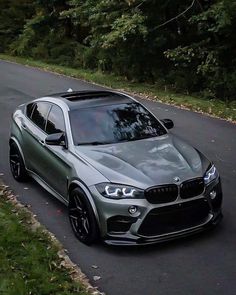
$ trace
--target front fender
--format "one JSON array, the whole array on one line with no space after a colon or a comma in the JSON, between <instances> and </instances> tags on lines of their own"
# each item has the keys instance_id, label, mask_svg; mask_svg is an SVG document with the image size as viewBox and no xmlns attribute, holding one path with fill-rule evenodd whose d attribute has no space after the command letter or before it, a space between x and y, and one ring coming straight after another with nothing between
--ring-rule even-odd
<instances>
[{"instance_id":1,"label":"front fender","mask_svg":"<svg viewBox=\"0 0 236 295\"><path fill-rule=\"evenodd\" d=\"M85 184L78 180L74 180L69 184L68 195L70 191L70 188L74 187L72 186L76 187L76 186L82 189L89 201L91 205L96 219L98 223L98 227L100 225L99 218L99 217L95 203L91 194L89 190L86 186Z\"/></svg>"}]
</instances>

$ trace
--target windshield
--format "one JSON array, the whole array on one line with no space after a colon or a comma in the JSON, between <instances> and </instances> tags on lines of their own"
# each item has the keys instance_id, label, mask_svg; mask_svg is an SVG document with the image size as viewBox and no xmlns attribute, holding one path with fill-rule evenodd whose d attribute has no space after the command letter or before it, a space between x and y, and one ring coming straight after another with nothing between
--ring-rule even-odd
<instances>
[{"instance_id":1,"label":"windshield","mask_svg":"<svg viewBox=\"0 0 236 295\"><path fill-rule=\"evenodd\" d=\"M166 131L154 116L138 103L126 103L124 104L100 106L91 108L74 110L70 111L70 117L73 137L75 145L96 145L122 142L127 141L131 141L160 136L166 134Z\"/></svg>"}]
</instances>

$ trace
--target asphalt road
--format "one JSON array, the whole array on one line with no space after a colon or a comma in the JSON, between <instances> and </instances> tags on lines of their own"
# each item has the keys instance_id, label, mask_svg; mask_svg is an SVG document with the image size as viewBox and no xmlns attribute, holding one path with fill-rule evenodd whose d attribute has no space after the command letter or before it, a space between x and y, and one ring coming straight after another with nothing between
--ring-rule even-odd
<instances>
[{"instance_id":1,"label":"asphalt road","mask_svg":"<svg viewBox=\"0 0 236 295\"><path fill-rule=\"evenodd\" d=\"M30 204L39 221L55 234L69 252L71 259L80 266L83 271L99 289L110 295L125 295L129 294L142 295L180 294L184 295L207 294L232 295L236 294L236 155L236 125L227 122L162 104L149 101L142 101L160 118L170 118L174 120L176 126L173 132L179 135L190 143L198 148L214 161L220 172L223 180L224 202L223 210L225 218L220 226L215 230L192 237L159 245L136 248L126 248L110 247L100 244L90 247L83 245L74 237L67 219L66 208L34 182L23 184L16 183L10 175L8 161L8 144L10 120L11 114L16 106L37 97L50 93L64 91L70 87L75 90L81 90L98 88L97 86L77 80L14 64L0 61L0 173L4 174L3 179L14 191L19 197L20 201L26 204ZM93 275L101 276L101 280L93 282ZM91 265L97 265L99 269L93 269Z\"/></svg>"}]
</instances>

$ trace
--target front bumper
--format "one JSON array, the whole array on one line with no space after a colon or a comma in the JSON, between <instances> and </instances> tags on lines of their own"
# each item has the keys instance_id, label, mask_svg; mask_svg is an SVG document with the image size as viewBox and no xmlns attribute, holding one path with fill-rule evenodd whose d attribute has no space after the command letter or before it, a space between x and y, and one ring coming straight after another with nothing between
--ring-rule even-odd
<instances>
[{"instance_id":1,"label":"front bumper","mask_svg":"<svg viewBox=\"0 0 236 295\"><path fill-rule=\"evenodd\" d=\"M145 199L133 199L113 200L102 197L95 188L91 188L91 190L98 214L98 222L100 229L101 235L105 242L110 245L141 245L158 243L192 235L209 229L217 225L222 219L221 205L222 201L222 193L220 179L218 179L206 187L203 194L194 198L184 199L179 198L174 202L156 205L150 203ZM160 227L164 224L167 224L167 229L158 231L157 233L150 231L148 227L151 226L147 221L150 215L154 215L154 221L157 220L156 225ZM202 203L198 210L200 210L199 213L194 211L192 204ZM128 209L132 206L136 206L137 210L136 214L130 214ZM177 213L173 218L168 210L168 215L165 216L165 211L170 209L174 208L174 212ZM179 216L178 206L187 208ZM213 200L210 195L211 191L216 191L216 196ZM182 220L181 226L177 226L180 217ZM172 219L172 225L169 227L169 219ZM205 210L205 215L202 215L202 210ZM193 211L188 211L188 206ZM195 218L193 223L191 216ZM165 223L159 223L158 219ZM198 214L202 217L198 219ZM164 214L158 213L164 211ZM175 225L175 217L176 219L176 228ZM147 234L144 233L146 228ZM145 228L145 223L147 223Z\"/></svg>"},{"instance_id":2,"label":"front bumper","mask_svg":"<svg viewBox=\"0 0 236 295\"><path fill-rule=\"evenodd\" d=\"M165 242L189 236L205 231L209 230L213 228L222 220L223 216L221 211L220 211L208 222L206 224L191 228L181 231L168 234L160 236L152 237L151 238L135 236L135 235L126 234L118 236L109 236L105 237L104 242L109 245L120 246L144 245L148 245Z\"/></svg>"}]
</instances>

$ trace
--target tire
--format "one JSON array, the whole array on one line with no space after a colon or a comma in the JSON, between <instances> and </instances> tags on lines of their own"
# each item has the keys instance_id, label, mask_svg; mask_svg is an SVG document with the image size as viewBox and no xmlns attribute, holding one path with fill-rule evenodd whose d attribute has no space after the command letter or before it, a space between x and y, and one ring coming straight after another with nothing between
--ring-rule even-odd
<instances>
[{"instance_id":1,"label":"tire","mask_svg":"<svg viewBox=\"0 0 236 295\"><path fill-rule=\"evenodd\" d=\"M12 175L16 181L21 182L26 182L29 178L27 171L25 167L23 159L18 147L17 146L15 143L11 143L10 146L9 156L10 168Z\"/></svg>"},{"instance_id":2,"label":"tire","mask_svg":"<svg viewBox=\"0 0 236 295\"><path fill-rule=\"evenodd\" d=\"M83 243L87 245L91 245L97 241L99 237L99 232L97 222L91 205L88 199L84 193L80 188L76 188L71 191L68 212L70 223L72 227L74 233L77 238Z\"/></svg>"}]
</instances>

